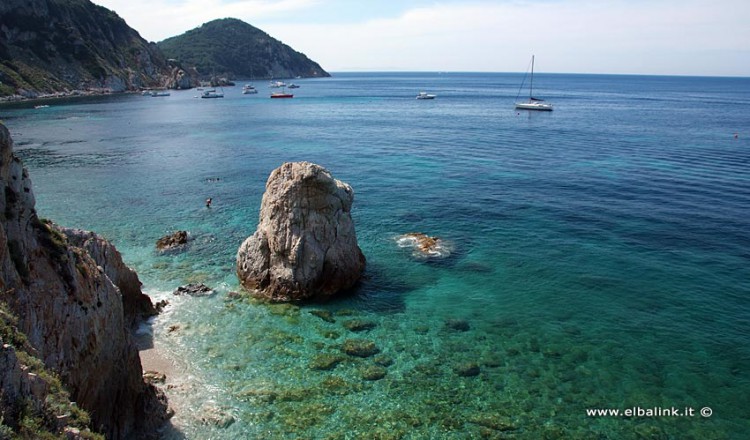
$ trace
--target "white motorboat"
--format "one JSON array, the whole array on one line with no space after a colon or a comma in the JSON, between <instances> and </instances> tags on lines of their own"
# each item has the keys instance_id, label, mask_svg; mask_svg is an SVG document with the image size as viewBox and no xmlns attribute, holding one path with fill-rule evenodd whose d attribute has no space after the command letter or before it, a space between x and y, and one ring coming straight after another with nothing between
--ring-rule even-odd
<instances>
[{"instance_id":1,"label":"white motorboat","mask_svg":"<svg viewBox=\"0 0 750 440\"><path fill-rule=\"evenodd\" d=\"M425 92L419 92L419 93L416 97L416 99L425 100L431 99L435 99L436 97L437 96L433 94L429 94Z\"/></svg>"},{"instance_id":2,"label":"white motorboat","mask_svg":"<svg viewBox=\"0 0 750 440\"><path fill-rule=\"evenodd\" d=\"M199 96L202 98L208 99L213 98L223 98L224 96L223 91L221 92L216 92L215 88L210 90L206 90Z\"/></svg>"}]
</instances>

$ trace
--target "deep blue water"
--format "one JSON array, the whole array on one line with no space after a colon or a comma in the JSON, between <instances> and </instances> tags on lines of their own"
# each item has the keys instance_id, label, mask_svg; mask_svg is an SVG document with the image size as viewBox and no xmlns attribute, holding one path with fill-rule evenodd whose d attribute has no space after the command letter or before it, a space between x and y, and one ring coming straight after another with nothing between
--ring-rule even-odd
<instances>
[{"instance_id":1,"label":"deep blue water","mask_svg":"<svg viewBox=\"0 0 750 440\"><path fill-rule=\"evenodd\" d=\"M597 75L536 75L535 93L556 105L552 113L531 113L512 109L522 76L517 74L425 73L339 74L329 79L301 80L292 100L270 100L262 82L259 95L241 95L239 87L225 89L226 99L195 100L196 91L173 92L170 97L115 96L51 102L49 108L35 109L29 104L0 107L0 118L8 126L32 178L40 215L64 225L95 230L115 243L153 297L172 301L166 312L153 323L154 343L177 364L169 395L178 412L174 423L187 438L294 438L743 439L750 428L750 162L750 79ZM366 278L355 294L331 303L286 307L226 299L226 292L238 289L233 266L236 249L255 229L265 180L284 161L318 162L355 189L354 218L360 244L369 261ZM339 354L339 346L350 337L372 340L393 363L381 381L362 380L363 371L374 366L372 359L346 359L329 372L308 368L320 353ZM455 247L449 258L424 262L397 246L394 236L417 231L444 238ZM696 417L587 418L585 409L639 407L694 407ZM153 250L156 239L176 229L187 229L194 239L185 253L161 255ZM181 284L200 281L218 288L213 298L174 298L170 292ZM234 422L223 429L201 419L212 407L232 416ZM353 334L341 325L354 318L378 324L369 332ZM469 361L480 366L478 377L460 377L454 368ZM338 313L330 324L308 312L322 308ZM445 325L451 319L465 319L471 328L463 333ZM439 95L433 102L413 99L420 90ZM703 406L713 409L710 419L696 415ZM214 198L210 211L202 202Z\"/></svg>"}]
</instances>

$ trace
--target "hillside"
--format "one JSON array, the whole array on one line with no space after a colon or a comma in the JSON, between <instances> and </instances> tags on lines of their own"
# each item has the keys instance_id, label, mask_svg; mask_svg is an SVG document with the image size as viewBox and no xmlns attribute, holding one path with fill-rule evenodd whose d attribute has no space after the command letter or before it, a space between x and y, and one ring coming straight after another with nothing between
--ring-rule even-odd
<instances>
[{"instance_id":1,"label":"hillside","mask_svg":"<svg viewBox=\"0 0 750 440\"><path fill-rule=\"evenodd\" d=\"M331 76L316 63L303 54L296 51L262 31L240 20L227 18L208 22L179 36L169 38L157 44L166 57L187 66L193 66L203 78L222 76L229 78L286 78L299 76L304 77L324 77Z\"/></svg>"},{"instance_id":2,"label":"hillside","mask_svg":"<svg viewBox=\"0 0 750 440\"><path fill-rule=\"evenodd\" d=\"M175 75L154 43L147 42L121 18L114 12L85 0L1 0L0 8L0 96L17 95L31 98L40 94L70 93L76 90L123 91L145 87L168 86L169 77Z\"/></svg>"}]
</instances>

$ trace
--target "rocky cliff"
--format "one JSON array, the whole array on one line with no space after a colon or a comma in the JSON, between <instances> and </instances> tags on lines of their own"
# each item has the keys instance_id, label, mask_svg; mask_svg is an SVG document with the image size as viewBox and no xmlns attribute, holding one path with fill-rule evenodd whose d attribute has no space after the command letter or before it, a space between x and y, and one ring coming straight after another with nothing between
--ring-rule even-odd
<instances>
[{"instance_id":1,"label":"rocky cliff","mask_svg":"<svg viewBox=\"0 0 750 440\"><path fill-rule=\"evenodd\" d=\"M104 433L109 439L146 438L146 433L153 433L166 418L166 403L153 387L144 383L138 352L130 333L130 325L138 313L149 313L150 301L143 297L137 279L123 270L124 265L114 247L93 234L61 229L37 216L31 182L21 162L13 153L11 140L6 128L0 124L0 179L3 189L0 199L0 298L18 318L17 328L26 335L28 345L47 368L56 373L77 405L89 411L91 416L91 426Z\"/></svg>"},{"instance_id":2,"label":"rocky cliff","mask_svg":"<svg viewBox=\"0 0 750 440\"><path fill-rule=\"evenodd\" d=\"M176 82L181 70L178 66L169 66L156 45L146 41L114 12L85 0L3 0L0 4L0 96L16 95L31 97L41 94L70 93L76 90L94 90L118 92L146 87L162 87Z\"/></svg>"},{"instance_id":3,"label":"rocky cliff","mask_svg":"<svg viewBox=\"0 0 750 440\"><path fill-rule=\"evenodd\" d=\"M350 214L353 201L353 190L349 185L336 179L323 167L308 162L285 163L272 172L267 182L261 205L260 218L256 232L240 246L237 257L237 274L242 285L258 296L275 301L291 301L317 297L328 297L340 291L352 288L360 278L365 267L365 258L358 246L353 222Z\"/></svg>"},{"instance_id":4,"label":"rocky cliff","mask_svg":"<svg viewBox=\"0 0 750 440\"><path fill-rule=\"evenodd\" d=\"M174 59L184 65L194 67L204 79L217 76L226 77L231 79L262 78L324 77L330 76L321 66L304 55L270 36L266 33L240 20L228 18L212 21L178 36L157 43L167 58Z\"/></svg>"}]
</instances>

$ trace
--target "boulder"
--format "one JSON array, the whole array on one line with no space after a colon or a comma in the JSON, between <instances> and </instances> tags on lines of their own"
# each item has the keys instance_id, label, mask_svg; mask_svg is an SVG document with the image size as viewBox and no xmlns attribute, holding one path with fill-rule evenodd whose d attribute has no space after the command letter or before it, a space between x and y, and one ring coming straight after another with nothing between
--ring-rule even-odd
<instances>
[{"instance_id":1,"label":"boulder","mask_svg":"<svg viewBox=\"0 0 750 440\"><path fill-rule=\"evenodd\" d=\"M174 292L173 290L173 295L179 296L185 294L196 297L210 296L214 294L214 290L202 283L197 284L189 284L178 287Z\"/></svg>"},{"instance_id":2,"label":"boulder","mask_svg":"<svg viewBox=\"0 0 750 440\"><path fill-rule=\"evenodd\" d=\"M396 237L396 241L399 247L412 248L413 252L412 255L416 258L422 259L435 258L445 258L451 255L453 245L440 238L427 235L423 233L416 232L412 232Z\"/></svg>"},{"instance_id":3,"label":"boulder","mask_svg":"<svg viewBox=\"0 0 750 440\"><path fill-rule=\"evenodd\" d=\"M188 241L188 235L187 231L182 231L182 230L174 233L161 238L157 240L156 245L157 250L163 251L172 250L181 246L185 245Z\"/></svg>"},{"instance_id":4,"label":"boulder","mask_svg":"<svg viewBox=\"0 0 750 440\"><path fill-rule=\"evenodd\" d=\"M353 191L350 185L333 178L329 171L318 165L307 162L285 163L272 172L267 182L261 205L259 222L256 232L240 246L237 256L237 274L241 284L255 295L273 301L294 301L311 298L325 298L354 286L360 278L365 267L365 258L358 245L350 211L353 200Z\"/></svg>"},{"instance_id":5,"label":"boulder","mask_svg":"<svg viewBox=\"0 0 750 440\"><path fill-rule=\"evenodd\" d=\"M341 348L343 352L351 356L366 358L374 355L380 352L380 349L376 346L374 342L368 340L350 339L343 342Z\"/></svg>"},{"instance_id":6,"label":"boulder","mask_svg":"<svg viewBox=\"0 0 750 440\"><path fill-rule=\"evenodd\" d=\"M454 370L459 376L464 377L471 377L478 376L481 370L478 364L474 362L464 362L455 366Z\"/></svg>"}]
</instances>

